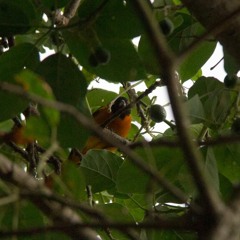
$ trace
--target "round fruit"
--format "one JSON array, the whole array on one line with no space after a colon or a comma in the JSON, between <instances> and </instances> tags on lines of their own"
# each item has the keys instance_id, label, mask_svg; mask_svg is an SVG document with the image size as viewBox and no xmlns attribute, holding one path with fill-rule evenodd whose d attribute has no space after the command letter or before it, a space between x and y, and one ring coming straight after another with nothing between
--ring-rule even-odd
<instances>
[{"instance_id":1,"label":"round fruit","mask_svg":"<svg viewBox=\"0 0 240 240\"><path fill-rule=\"evenodd\" d=\"M174 24L173 23L170 19L166 18L164 19L161 21L160 21L159 25L163 34L167 36L168 35L169 35L173 32L174 28Z\"/></svg>"},{"instance_id":2,"label":"round fruit","mask_svg":"<svg viewBox=\"0 0 240 240\"><path fill-rule=\"evenodd\" d=\"M236 118L232 124L231 129L232 133L239 135L240 135L240 118Z\"/></svg>"},{"instance_id":3,"label":"round fruit","mask_svg":"<svg viewBox=\"0 0 240 240\"><path fill-rule=\"evenodd\" d=\"M152 105L149 109L149 115L152 121L157 122L161 122L165 120L166 118L166 110L161 105L155 104L156 105Z\"/></svg>"},{"instance_id":4,"label":"round fruit","mask_svg":"<svg viewBox=\"0 0 240 240\"><path fill-rule=\"evenodd\" d=\"M233 74L234 75L226 75L224 79L224 83L225 87L230 88L234 88L237 83L239 79L238 76Z\"/></svg>"},{"instance_id":5,"label":"round fruit","mask_svg":"<svg viewBox=\"0 0 240 240\"><path fill-rule=\"evenodd\" d=\"M97 47L99 48L95 49L94 54L97 59L99 63L100 64L104 65L108 63L110 60L111 56L110 52L106 49L101 47Z\"/></svg>"},{"instance_id":6,"label":"round fruit","mask_svg":"<svg viewBox=\"0 0 240 240\"><path fill-rule=\"evenodd\" d=\"M89 60L88 60L90 65L93 67L97 67L99 64L98 60L94 54L92 54L89 56Z\"/></svg>"},{"instance_id":7,"label":"round fruit","mask_svg":"<svg viewBox=\"0 0 240 240\"><path fill-rule=\"evenodd\" d=\"M110 60L111 56L110 52L106 49L101 47L97 47L99 48L94 49L93 53L90 55L89 60L89 64L94 67L97 67L99 65L106 65Z\"/></svg>"}]
</instances>

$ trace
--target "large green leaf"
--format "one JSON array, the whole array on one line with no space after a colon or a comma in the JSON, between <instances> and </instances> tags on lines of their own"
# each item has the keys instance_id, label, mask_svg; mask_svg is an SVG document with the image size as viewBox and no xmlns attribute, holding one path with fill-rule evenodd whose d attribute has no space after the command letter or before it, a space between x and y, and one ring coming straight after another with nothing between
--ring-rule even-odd
<instances>
[{"instance_id":1,"label":"large green leaf","mask_svg":"<svg viewBox=\"0 0 240 240\"><path fill-rule=\"evenodd\" d=\"M213 148L218 167L220 173L233 183L239 182L240 180L240 174L239 176L240 168L240 145L238 144L223 144L225 145L220 145Z\"/></svg>"},{"instance_id":2,"label":"large green leaf","mask_svg":"<svg viewBox=\"0 0 240 240\"><path fill-rule=\"evenodd\" d=\"M74 105L78 104L80 100L84 98L86 94L87 86L86 80L81 72L71 59L59 53L52 55L47 58L43 60L43 62L39 65L38 72L48 83L52 88L57 100Z\"/></svg>"},{"instance_id":3,"label":"large green leaf","mask_svg":"<svg viewBox=\"0 0 240 240\"><path fill-rule=\"evenodd\" d=\"M22 1L20 0L9 1L7 0L1 0L0 3L0 35L3 36L12 36L17 34L21 34L27 32L31 27L31 25L36 24L40 18L39 19L40 14L38 15L36 10L32 2L33 1L27 0Z\"/></svg>"},{"instance_id":4,"label":"large green leaf","mask_svg":"<svg viewBox=\"0 0 240 240\"><path fill-rule=\"evenodd\" d=\"M169 181L174 182L182 178L179 174L180 170L185 167L183 160L183 155L179 149L175 149L173 152L171 148L161 147L163 148L150 148L152 149L144 148L139 148L136 152L143 158L146 163L151 165L158 169L161 175L166 177ZM126 193L146 193L148 187L151 179L149 175L145 173L129 160L126 160L120 168L117 179L117 188L119 192ZM161 189L161 186L158 186L158 189ZM185 180L187 182L187 176ZM131 180L134 179L134 181ZM181 183L184 184L184 182Z\"/></svg>"},{"instance_id":5,"label":"large green leaf","mask_svg":"<svg viewBox=\"0 0 240 240\"><path fill-rule=\"evenodd\" d=\"M39 66L37 71L46 81L50 85L57 100L68 104L73 105L79 109L83 114L89 115L89 111L86 105L85 97L87 89L87 84L85 78L77 66L71 59L59 53L47 57ZM62 146L67 147L82 147L88 137L88 133L86 129L82 126L71 116L66 114L62 114L58 130L58 138Z\"/></svg>"},{"instance_id":6,"label":"large green leaf","mask_svg":"<svg viewBox=\"0 0 240 240\"><path fill-rule=\"evenodd\" d=\"M5 52L4 53L0 55L0 81L5 81L10 77L17 73L25 67L30 69L35 70L39 63L40 62L38 50L34 45L28 43L24 43L11 48L9 51Z\"/></svg>"},{"instance_id":7,"label":"large green leaf","mask_svg":"<svg viewBox=\"0 0 240 240\"><path fill-rule=\"evenodd\" d=\"M185 103L186 107L188 111L189 117L191 121L192 125L193 124L201 123L205 121L205 114L202 103L200 100L199 95L196 94Z\"/></svg>"},{"instance_id":8,"label":"large green leaf","mask_svg":"<svg viewBox=\"0 0 240 240\"><path fill-rule=\"evenodd\" d=\"M118 191L122 193L132 194L133 193L146 193L148 185L150 178L147 174L143 173L143 171L138 168L133 164L129 161L125 161L120 168L118 173L116 186Z\"/></svg>"},{"instance_id":9,"label":"large green leaf","mask_svg":"<svg viewBox=\"0 0 240 240\"><path fill-rule=\"evenodd\" d=\"M218 191L219 191L219 175L218 171L217 162L215 155L212 149L213 148L201 148L201 151L205 160L205 170L207 174L209 185L210 185Z\"/></svg>"},{"instance_id":10,"label":"large green leaf","mask_svg":"<svg viewBox=\"0 0 240 240\"><path fill-rule=\"evenodd\" d=\"M200 25L200 23L195 21L191 15L183 13L176 14L181 16L183 20L182 24L177 28L175 30L173 34L168 38L168 42L170 46L177 55L185 50L186 50L189 45L194 41L197 36L201 36L206 30ZM189 79L194 76L205 63L209 58L212 54L216 46L216 41L207 40L203 42L195 49L180 63L178 71L180 75L180 77L183 82Z\"/></svg>"},{"instance_id":11,"label":"large green leaf","mask_svg":"<svg viewBox=\"0 0 240 240\"><path fill-rule=\"evenodd\" d=\"M160 66L151 41L147 35L142 35L139 42L138 48L138 52L148 73L156 75L160 75L162 71L162 66Z\"/></svg>"},{"instance_id":12,"label":"large green leaf","mask_svg":"<svg viewBox=\"0 0 240 240\"><path fill-rule=\"evenodd\" d=\"M87 97L88 101L90 106L95 108L94 109L94 110L109 103L113 100L118 96L117 93L109 91L102 89L96 89L96 88L89 91L88 90Z\"/></svg>"},{"instance_id":13,"label":"large green leaf","mask_svg":"<svg viewBox=\"0 0 240 240\"><path fill-rule=\"evenodd\" d=\"M132 1L126 1L125 3L122 1L109 1L101 10L98 16L95 20L94 25L95 30L100 37L109 38L127 38L131 39L139 35L142 31L142 26L141 21L136 13L136 12L132 5ZM88 1L84 1L81 5L78 12L79 18L82 19L89 17L103 2L100 0L90 0Z\"/></svg>"},{"instance_id":14,"label":"large green leaf","mask_svg":"<svg viewBox=\"0 0 240 240\"><path fill-rule=\"evenodd\" d=\"M21 84L24 89L30 93L40 96L43 98L50 100L55 100L52 90L48 84L39 76L30 70L25 69L15 76L16 81L20 84ZM58 124L59 120L59 112L56 110L52 108L48 108L43 106L39 106L40 111L45 115L40 117L44 118L47 121L50 126L54 127Z\"/></svg>"},{"instance_id":15,"label":"large green leaf","mask_svg":"<svg viewBox=\"0 0 240 240\"><path fill-rule=\"evenodd\" d=\"M62 113L61 116L59 125L58 130L58 140L59 140L62 147L69 148L78 148L82 149L84 146L89 135L89 131L86 128L79 124L75 118L65 113ZM85 107L81 109L81 112L87 114L85 115L90 115L88 108L86 106L86 102L84 102Z\"/></svg>"},{"instance_id":16,"label":"large green leaf","mask_svg":"<svg viewBox=\"0 0 240 240\"><path fill-rule=\"evenodd\" d=\"M20 72L24 67L30 69L35 69L39 62L39 54L37 48L31 44L22 44L12 48L8 51L3 53L0 57L0 81L8 82L15 84L19 84L14 76ZM25 100L10 93L0 91L0 121L12 118L23 111L27 107L27 103Z\"/></svg>"},{"instance_id":17,"label":"large green leaf","mask_svg":"<svg viewBox=\"0 0 240 240\"><path fill-rule=\"evenodd\" d=\"M236 100L236 93L230 91L226 89L223 83L212 77L200 77L195 83L189 90L188 95L189 100L190 99L198 95L203 107L205 114L205 124L212 128L219 128L225 121L228 116L229 112L233 105Z\"/></svg>"},{"instance_id":18,"label":"large green leaf","mask_svg":"<svg viewBox=\"0 0 240 240\"><path fill-rule=\"evenodd\" d=\"M151 207L144 194L128 194L128 198L118 198L117 197L116 202L126 207L134 218L136 222L138 222L142 221L145 215L145 209L148 209L146 208Z\"/></svg>"},{"instance_id":19,"label":"large green leaf","mask_svg":"<svg viewBox=\"0 0 240 240\"><path fill-rule=\"evenodd\" d=\"M240 67L239 65L233 57L223 48L224 58L224 69L228 75L237 74L238 70L239 72Z\"/></svg>"},{"instance_id":20,"label":"large green leaf","mask_svg":"<svg viewBox=\"0 0 240 240\"><path fill-rule=\"evenodd\" d=\"M123 161L120 157L106 150L91 150L87 152L87 153L83 158L81 162L81 169L82 169L86 179L86 183L92 187L92 191L95 192L99 192L105 190L110 189L114 187L116 183L117 173Z\"/></svg>"},{"instance_id":21,"label":"large green leaf","mask_svg":"<svg viewBox=\"0 0 240 240\"><path fill-rule=\"evenodd\" d=\"M134 219L128 209L120 204L114 203L110 203L106 204L101 204L97 205L97 209L100 209L108 218L118 222L121 223L133 223L135 222ZM111 229L111 235L113 239L124 240L130 239L126 236L126 235L121 232L114 229ZM105 231L100 230L99 233L103 240L108 238L108 236Z\"/></svg>"},{"instance_id":22,"label":"large green leaf","mask_svg":"<svg viewBox=\"0 0 240 240\"><path fill-rule=\"evenodd\" d=\"M95 46L95 43L91 43L91 37L85 37L88 35L82 35L85 33L72 32L68 31L64 33L64 37L72 55L76 57L80 64L88 71L94 73L98 76L109 81L114 82L124 82L133 80L137 80L145 77L145 73L142 64L140 60L133 44L130 40L126 39L117 39L119 38L111 39L100 39L102 47L110 52L110 60L107 64L103 65L99 65L96 67L92 66L89 62L89 58L91 55L93 50L92 49L99 46Z\"/></svg>"}]
</instances>

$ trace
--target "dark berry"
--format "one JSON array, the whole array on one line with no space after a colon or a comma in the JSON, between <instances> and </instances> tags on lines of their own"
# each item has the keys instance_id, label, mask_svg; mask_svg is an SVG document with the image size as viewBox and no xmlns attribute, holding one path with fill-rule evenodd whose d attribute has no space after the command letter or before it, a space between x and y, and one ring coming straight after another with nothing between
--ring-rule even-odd
<instances>
[{"instance_id":1,"label":"dark berry","mask_svg":"<svg viewBox=\"0 0 240 240\"><path fill-rule=\"evenodd\" d=\"M169 35L173 32L174 28L174 24L173 23L170 19L166 18L164 19L161 21L160 21L159 25L161 30L163 34L167 36L168 35Z\"/></svg>"},{"instance_id":2,"label":"dark berry","mask_svg":"<svg viewBox=\"0 0 240 240\"><path fill-rule=\"evenodd\" d=\"M111 56L110 52L106 49L101 47L97 47L99 48L95 49L94 54L99 63L100 64L104 65L108 63L110 60Z\"/></svg>"},{"instance_id":3,"label":"dark berry","mask_svg":"<svg viewBox=\"0 0 240 240\"><path fill-rule=\"evenodd\" d=\"M149 115L152 121L157 122L161 122L165 120L166 118L166 110L161 105L155 104L156 105L152 105L149 109Z\"/></svg>"},{"instance_id":4,"label":"dark berry","mask_svg":"<svg viewBox=\"0 0 240 240\"><path fill-rule=\"evenodd\" d=\"M91 54L89 57L89 64L93 67L97 67L99 64L98 60L94 54Z\"/></svg>"},{"instance_id":5,"label":"dark berry","mask_svg":"<svg viewBox=\"0 0 240 240\"><path fill-rule=\"evenodd\" d=\"M226 75L224 79L224 83L225 87L230 88L234 88L237 83L239 79L237 75L233 74L234 75Z\"/></svg>"}]
</instances>

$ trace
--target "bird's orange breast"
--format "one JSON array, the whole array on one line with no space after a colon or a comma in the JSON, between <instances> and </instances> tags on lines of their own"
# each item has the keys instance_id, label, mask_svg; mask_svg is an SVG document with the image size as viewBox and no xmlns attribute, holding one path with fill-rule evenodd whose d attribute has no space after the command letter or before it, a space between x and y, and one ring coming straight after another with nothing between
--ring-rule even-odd
<instances>
[{"instance_id":1,"label":"bird's orange breast","mask_svg":"<svg viewBox=\"0 0 240 240\"><path fill-rule=\"evenodd\" d=\"M123 138L127 137L131 127L131 114L127 115L122 118L118 117L109 123L106 127L107 128ZM86 145L82 151L84 155L88 150L93 149L107 149L111 151L117 150L116 149L116 148L98 138L99 137L91 136L88 138ZM111 112L109 111L108 107L103 107L99 109L93 114L93 117L97 124L100 125L104 124L111 116Z\"/></svg>"}]
</instances>

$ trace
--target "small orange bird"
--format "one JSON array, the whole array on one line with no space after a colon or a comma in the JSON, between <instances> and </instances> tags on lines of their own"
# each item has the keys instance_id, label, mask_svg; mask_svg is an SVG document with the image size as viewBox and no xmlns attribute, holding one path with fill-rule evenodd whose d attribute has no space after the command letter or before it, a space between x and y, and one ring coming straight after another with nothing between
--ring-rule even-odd
<instances>
[{"instance_id":1,"label":"small orange bird","mask_svg":"<svg viewBox=\"0 0 240 240\"><path fill-rule=\"evenodd\" d=\"M127 137L131 127L131 109L129 108L124 109L125 108L128 104L128 100L124 97L120 97L106 106L103 106L93 113L93 117L97 124L101 126L102 125L109 119L117 112L121 111L123 108L124 110L124 111L120 113L120 115L113 119L110 123L103 127L107 128L123 138ZM116 148L98 138L98 137L94 136L90 136L88 139L86 144L82 151L82 154L85 154L88 150L93 149L106 149L111 151L115 151L117 149Z\"/></svg>"}]
</instances>

